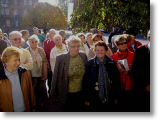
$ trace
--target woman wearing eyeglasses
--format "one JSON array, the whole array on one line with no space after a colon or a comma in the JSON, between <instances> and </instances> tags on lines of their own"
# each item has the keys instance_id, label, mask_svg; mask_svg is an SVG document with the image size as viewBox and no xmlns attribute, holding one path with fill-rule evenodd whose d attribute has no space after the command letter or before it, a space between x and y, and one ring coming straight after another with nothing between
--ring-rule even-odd
<instances>
[{"instance_id":1,"label":"woman wearing eyeglasses","mask_svg":"<svg viewBox=\"0 0 158 120\"><path fill-rule=\"evenodd\" d=\"M46 57L46 53L45 55L44 49L38 46L39 42L39 39L37 35L33 35L31 36L30 36L28 40L29 44L29 48L28 46L27 50L30 51L33 61L33 69L31 70L32 78L32 82L35 93L36 101L36 110L38 111L42 110L42 107L44 107L44 103L46 99L47 101L47 93L45 84L47 79L48 63Z\"/></svg>"},{"instance_id":2,"label":"woman wearing eyeglasses","mask_svg":"<svg viewBox=\"0 0 158 120\"><path fill-rule=\"evenodd\" d=\"M58 111L67 111L71 112L82 111L82 109L84 105L82 93L82 82L84 78L85 69L85 65L87 61L87 58L85 54L79 52L80 48L81 40L74 36L71 36L68 42L68 47L69 51L67 54L63 54L59 56L57 56L54 70L54 74L52 83L52 87L51 94L52 100L56 99L55 100L61 107L62 108Z\"/></svg>"},{"instance_id":3,"label":"woman wearing eyeglasses","mask_svg":"<svg viewBox=\"0 0 158 120\"><path fill-rule=\"evenodd\" d=\"M127 40L126 36L122 35L116 42L116 44L119 50L114 54L112 55L112 59L116 62L118 70L119 70L120 74L121 83L123 90L122 102L123 106L127 107L122 110L124 111L132 111L132 108L131 110L130 105L132 101L133 82L132 75L131 77L130 71L132 67L134 59L134 53L128 50L127 44Z\"/></svg>"}]
</instances>

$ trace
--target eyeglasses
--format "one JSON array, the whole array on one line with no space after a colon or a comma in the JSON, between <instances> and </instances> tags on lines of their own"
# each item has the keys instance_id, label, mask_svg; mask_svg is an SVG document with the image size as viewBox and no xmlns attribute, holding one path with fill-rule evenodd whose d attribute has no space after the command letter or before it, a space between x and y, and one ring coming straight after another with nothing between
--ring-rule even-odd
<instances>
[{"instance_id":1,"label":"eyeglasses","mask_svg":"<svg viewBox=\"0 0 158 120\"><path fill-rule=\"evenodd\" d=\"M16 41L21 40L21 38L15 38L12 40Z\"/></svg>"},{"instance_id":2,"label":"eyeglasses","mask_svg":"<svg viewBox=\"0 0 158 120\"><path fill-rule=\"evenodd\" d=\"M118 45L123 45L128 43L126 42L121 42L123 43L118 43Z\"/></svg>"}]
</instances>

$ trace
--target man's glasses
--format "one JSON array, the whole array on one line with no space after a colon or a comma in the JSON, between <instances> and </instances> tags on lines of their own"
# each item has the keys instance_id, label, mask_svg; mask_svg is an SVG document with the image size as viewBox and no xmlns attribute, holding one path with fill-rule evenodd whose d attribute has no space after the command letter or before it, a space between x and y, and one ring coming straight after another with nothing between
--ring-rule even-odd
<instances>
[{"instance_id":1,"label":"man's glasses","mask_svg":"<svg viewBox=\"0 0 158 120\"><path fill-rule=\"evenodd\" d=\"M15 38L12 40L16 41L21 40L21 38Z\"/></svg>"}]
</instances>

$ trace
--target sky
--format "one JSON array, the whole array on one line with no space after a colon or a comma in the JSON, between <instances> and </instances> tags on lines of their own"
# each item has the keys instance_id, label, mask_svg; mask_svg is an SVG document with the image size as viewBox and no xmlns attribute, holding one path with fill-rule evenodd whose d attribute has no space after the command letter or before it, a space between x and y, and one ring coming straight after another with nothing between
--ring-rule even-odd
<instances>
[{"instance_id":1,"label":"sky","mask_svg":"<svg viewBox=\"0 0 158 120\"><path fill-rule=\"evenodd\" d=\"M39 2L47 2L53 5L57 5L57 0L39 0Z\"/></svg>"}]
</instances>

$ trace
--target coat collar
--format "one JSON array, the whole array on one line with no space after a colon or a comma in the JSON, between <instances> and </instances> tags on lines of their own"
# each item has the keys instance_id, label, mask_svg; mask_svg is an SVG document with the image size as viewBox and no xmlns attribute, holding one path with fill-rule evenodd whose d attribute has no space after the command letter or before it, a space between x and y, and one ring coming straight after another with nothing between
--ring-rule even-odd
<instances>
[{"instance_id":1,"label":"coat collar","mask_svg":"<svg viewBox=\"0 0 158 120\"><path fill-rule=\"evenodd\" d=\"M104 63L106 65L110 63L114 63L112 59L107 56L105 56ZM93 60L95 66L96 65L98 64L97 60L98 62L97 58L98 59L96 56Z\"/></svg>"},{"instance_id":2,"label":"coat collar","mask_svg":"<svg viewBox=\"0 0 158 120\"><path fill-rule=\"evenodd\" d=\"M0 80L8 79L5 73L4 66L2 62L0 62ZM21 76L23 72L24 73L26 70L26 69L19 67L18 69L18 73L21 80Z\"/></svg>"}]
</instances>

